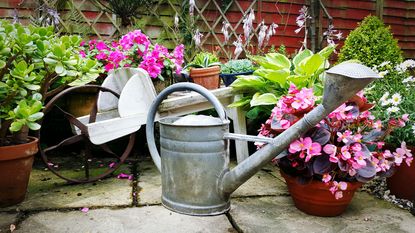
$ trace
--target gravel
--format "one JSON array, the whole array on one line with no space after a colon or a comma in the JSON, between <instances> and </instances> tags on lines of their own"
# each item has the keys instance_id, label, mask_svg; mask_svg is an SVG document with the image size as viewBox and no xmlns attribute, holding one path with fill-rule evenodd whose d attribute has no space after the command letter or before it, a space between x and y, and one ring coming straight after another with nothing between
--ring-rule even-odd
<instances>
[{"instance_id":1,"label":"gravel","mask_svg":"<svg viewBox=\"0 0 415 233\"><path fill-rule=\"evenodd\" d=\"M415 215L415 207L413 202L405 199L401 199L394 196L394 195L390 194L390 190L388 190L386 182L386 178L376 178L364 184L361 190L369 193L379 198L387 201L403 209L408 210L414 215Z\"/></svg>"}]
</instances>

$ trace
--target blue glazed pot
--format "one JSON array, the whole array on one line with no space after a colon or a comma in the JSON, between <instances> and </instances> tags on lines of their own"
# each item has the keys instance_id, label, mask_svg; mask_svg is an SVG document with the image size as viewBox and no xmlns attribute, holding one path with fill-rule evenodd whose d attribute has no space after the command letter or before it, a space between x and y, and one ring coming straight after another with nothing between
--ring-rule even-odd
<instances>
[{"instance_id":1,"label":"blue glazed pot","mask_svg":"<svg viewBox=\"0 0 415 233\"><path fill-rule=\"evenodd\" d=\"M236 76L243 75L249 75L253 73L253 71L249 71L249 72L238 73L232 74L220 74L220 76L223 81L225 85L225 86L229 86L230 85L236 80Z\"/></svg>"}]
</instances>

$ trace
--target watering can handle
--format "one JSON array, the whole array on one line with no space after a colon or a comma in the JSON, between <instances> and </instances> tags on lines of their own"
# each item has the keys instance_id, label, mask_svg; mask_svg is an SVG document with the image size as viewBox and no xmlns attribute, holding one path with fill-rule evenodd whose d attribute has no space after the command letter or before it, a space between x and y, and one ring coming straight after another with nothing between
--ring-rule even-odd
<instances>
[{"instance_id":1,"label":"watering can handle","mask_svg":"<svg viewBox=\"0 0 415 233\"><path fill-rule=\"evenodd\" d=\"M146 136L149 150L152 158L159 171L161 172L161 159L156 146L154 136L154 123L156 114L158 107L163 100L170 94L177 91L182 91L189 90L197 92L203 96L212 103L220 118L223 122L227 121L226 113L222 105L218 99L209 91L205 88L199 85L192 83L184 82L171 85L162 91L156 98L153 102L151 106L147 117L146 128Z\"/></svg>"}]
</instances>

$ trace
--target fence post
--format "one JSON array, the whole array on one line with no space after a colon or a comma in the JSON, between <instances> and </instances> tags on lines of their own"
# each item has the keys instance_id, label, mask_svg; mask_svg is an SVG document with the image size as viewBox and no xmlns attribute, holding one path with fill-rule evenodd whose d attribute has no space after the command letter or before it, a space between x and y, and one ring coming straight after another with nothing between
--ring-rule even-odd
<instances>
[{"instance_id":1,"label":"fence post","mask_svg":"<svg viewBox=\"0 0 415 233\"><path fill-rule=\"evenodd\" d=\"M376 14L382 21L383 19L383 14L384 0L376 0Z\"/></svg>"}]
</instances>

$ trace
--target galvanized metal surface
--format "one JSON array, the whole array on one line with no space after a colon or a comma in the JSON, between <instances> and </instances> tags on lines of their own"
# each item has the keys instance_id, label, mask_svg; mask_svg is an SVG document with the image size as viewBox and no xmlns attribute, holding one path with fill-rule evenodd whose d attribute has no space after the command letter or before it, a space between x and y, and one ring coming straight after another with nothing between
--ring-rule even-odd
<instances>
[{"instance_id":1,"label":"galvanized metal surface","mask_svg":"<svg viewBox=\"0 0 415 233\"><path fill-rule=\"evenodd\" d=\"M275 138L262 148L231 170L228 169L228 157L226 153L227 143L226 138L251 140L257 138L252 136L242 137L238 135L228 133L228 123L221 113L223 109L216 99L211 97L206 89L194 84L185 83L172 85L159 95L151 107L147 123L146 133L150 152L157 166L161 166L162 177L163 203L166 207L178 212L193 215L213 215L229 210L229 195L273 158L287 148L291 142L299 137L317 124L330 113L369 83L379 76L368 68L354 63L344 63L328 71L325 80L325 89L322 103L315 108L295 124ZM160 121L161 147L162 158L161 162L154 141L154 119L157 107L168 94L175 91L185 89L194 90L206 97L213 103L223 121L223 125L204 125L199 123L198 126L181 126L172 124L176 119L168 119Z\"/></svg>"},{"instance_id":2,"label":"galvanized metal surface","mask_svg":"<svg viewBox=\"0 0 415 233\"><path fill-rule=\"evenodd\" d=\"M206 89L198 85L191 83L179 83L171 86L162 91L155 101L150 109L149 115L147 119L146 132L149 149L154 162L161 172L162 184L162 204L169 209L181 213L192 215L217 215L228 211L230 207L229 198L224 197L218 188L218 184L224 173L228 170L229 158L227 154L228 141L223 139L223 135L228 131L229 122L226 117L223 107L213 94ZM173 92L184 90L192 90L201 94L213 104L220 117L216 122L196 122L192 118L189 125L184 122L177 124L173 124L181 117L168 118L160 120L160 144L161 160L157 150L154 139L154 121L157 108L163 99Z\"/></svg>"}]
</instances>

